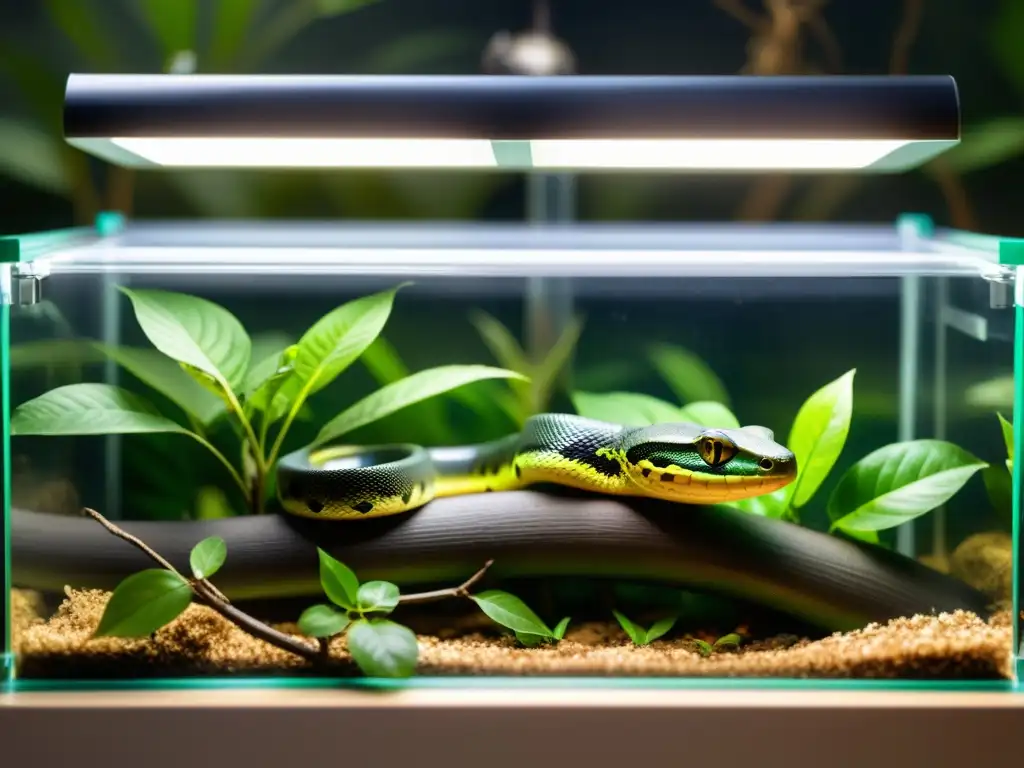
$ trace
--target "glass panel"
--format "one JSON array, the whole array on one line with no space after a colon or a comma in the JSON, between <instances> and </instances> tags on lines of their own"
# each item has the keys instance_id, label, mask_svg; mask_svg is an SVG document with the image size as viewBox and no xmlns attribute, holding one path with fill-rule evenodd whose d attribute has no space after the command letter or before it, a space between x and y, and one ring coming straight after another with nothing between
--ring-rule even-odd
<instances>
[{"instance_id":1,"label":"glass panel","mask_svg":"<svg viewBox=\"0 0 1024 768\"><path fill-rule=\"evenodd\" d=\"M330 645L331 665L303 668L300 657L318 658L318 644L295 627L341 631L340 606L304 615L309 606L353 602L344 578L321 584L317 547L353 568L358 579L393 581L404 595L455 588L493 558L491 569L468 589L478 602L433 593L388 615L418 633L419 677L584 675L629 679L798 679L1007 680L1010 643L1010 478L999 415L1015 419L1011 274L985 248L939 247L942 236L911 228L766 226L618 227L389 226L215 223L133 224L98 241L50 253L31 267L45 276L41 302L12 307L9 377L13 412L10 562L18 680L30 685L91 679L356 677L383 673L358 650L404 647L407 635L357 618L390 610L387 588L364 591L349 636ZM141 614L107 602L111 590L155 563L80 510L94 510L188 573L192 547L212 535L226 542L226 559L184 614L174 580L150 583ZM223 595L247 616L289 634L273 651L233 625ZM200 570L219 564L215 541L196 555ZM531 610L501 605L490 589L516 594ZM140 637L89 639L105 614L104 631ZM564 639L537 637L554 633L564 616L570 619ZM332 331L322 319L349 301ZM345 654L345 642L356 643L356 665ZM391 672L409 661L398 650Z\"/></svg>"}]
</instances>

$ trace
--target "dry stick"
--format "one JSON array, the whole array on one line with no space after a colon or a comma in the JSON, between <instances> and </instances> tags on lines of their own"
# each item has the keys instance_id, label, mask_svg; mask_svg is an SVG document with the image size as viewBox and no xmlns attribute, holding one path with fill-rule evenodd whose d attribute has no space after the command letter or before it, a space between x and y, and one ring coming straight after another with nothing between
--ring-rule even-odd
<instances>
[{"instance_id":1,"label":"dry stick","mask_svg":"<svg viewBox=\"0 0 1024 768\"><path fill-rule=\"evenodd\" d=\"M221 593L204 579L187 579L164 558L139 539L116 526L95 510L85 507L85 513L101 524L113 535L132 544L160 565L189 583L198 600L254 637L312 662L321 661L320 648L314 648L253 618L231 605L222 598Z\"/></svg>"},{"instance_id":2,"label":"dry stick","mask_svg":"<svg viewBox=\"0 0 1024 768\"><path fill-rule=\"evenodd\" d=\"M134 535L128 533L112 523L94 509L84 507L84 512L99 523L111 534L133 545L164 568L176 574L190 585L194 594L200 602L218 613L252 636L311 662L323 662L327 657L329 640L321 638L315 648L273 628L252 617L230 604L227 598L207 579L190 579L185 577L168 561ZM489 559L482 568L457 587L401 596L398 601L402 604L422 604L455 597L470 597L469 589L482 579L494 561Z\"/></svg>"}]
</instances>

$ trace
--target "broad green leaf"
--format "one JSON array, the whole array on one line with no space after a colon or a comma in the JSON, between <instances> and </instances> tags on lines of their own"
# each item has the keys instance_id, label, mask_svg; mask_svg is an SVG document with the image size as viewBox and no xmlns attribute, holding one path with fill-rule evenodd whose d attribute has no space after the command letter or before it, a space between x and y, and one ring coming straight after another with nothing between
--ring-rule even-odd
<instances>
[{"instance_id":1,"label":"broad green leaf","mask_svg":"<svg viewBox=\"0 0 1024 768\"><path fill-rule=\"evenodd\" d=\"M81 0L43 0L50 18L60 30L80 52L94 71L109 72L117 72L125 70L115 53L121 49L116 40L109 36L103 24L98 20L95 5Z\"/></svg>"},{"instance_id":2,"label":"broad green leaf","mask_svg":"<svg viewBox=\"0 0 1024 768\"><path fill-rule=\"evenodd\" d=\"M357 593L357 608L363 612L377 612L390 613L398 605L400 596L398 587L392 583L384 581L370 581L359 586Z\"/></svg>"},{"instance_id":3,"label":"broad green leaf","mask_svg":"<svg viewBox=\"0 0 1024 768\"><path fill-rule=\"evenodd\" d=\"M646 631L646 640L648 644L661 637L671 630L679 618L675 616L671 616L657 621Z\"/></svg>"},{"instance_id":4,"label":"broad green leaf","mask_svg":"<svg viewBox=\"0 0 1024 768\"><path fill-rule=\"evenodd\" d=\"M148 569L127 577L116 588L108 601L94 637L108 636L128 638L147 637L179 616L190 604L192 597L191 587L179 576L165 569Z\"/></svg>"},{"instance_id":5,"label":"broad green leaf","mask_svg":"<svg viewBox=\"0 0 1024 768\"><path fill-rule=\"evenodd\" d=\"M552 632L536 614L517 597L509 593L498 590L489 590L469 596L487 616L497 623L514 631L546 637L552 637Z\"/></svg>"},{"instance_id":6,"label":"broad green leaf","mask_svg":"<svg viewBox=\"0 0 1024 768\"><path fill-rule=\"evenodd\" d=\"M153 405L141 397L123 389L108 384L81 383L63 386L49 391L17 407L11 417L11 435L92 435L167 432L189 433L183 427L159 414Z\"/></svg>"},{"instance_id":7,"label":"broad green leaf","mask_svg":"<svg viewBox=\"0 0 1024 768\"><path fill-rule=\"evenodd\" d=\"M54 194L63 195L70 193L74 184L71 171L65 161L65 154L57 139L41 127L27 121L9 117L0 119L0 145L5 149L0 155L0 172L7 176L31 187L41 189Z\"/></svg>"},{"instance_id":8,"label":"broad green leaf","mask_svg":"<svg viewBox=\"0 0 1024 768\"><path fill-rule=\"evenodd\" d=\"M345 565L332 557L322 549L318 548L321 584L327 597L335 604L348 610L352 610L356 608L359 583L355 574Z\"/></svg>"},{"instance_id":9,"label":"broad green leaf","mask_svg":"<svg viewBox=\"0 0 1024 768\"><path fill-rule=\"evenodd\" d=\"M330 421L323 427L315 440L317 444L331 440L396 412L412 404L477 381L500 378L522 378L519 374L506 370L479 365L448 365L421 371L376 391L353 405Z\"/></svg>"},{"instance_id":10,"label":"broad green leaf","mask_svg":"<svg viewBox=\"0 0 1024 768\"><path fill-rule=\"evenodd\" d=\"M846 531L877 531L895 527L941 506L960 490L972 476L988 465L958 446L941 440L925 439L891 444L870 453L849 469L834 490L828 504L828 512L834 527Z\"/></svg>"},{"instance_id":11,"label":"broad green leaf","mask_svg":"<svg viewBox=\"0 0 1024 768\"><path fill-rule=\"evenodd\" d=\"M347 635L347 645L350 654L365 675L375 677L402 678L411 676L415 670L418 658L418 643L415 634L407 627L385 619L357 620L351 627Z\"/></svg>"},{"instance_id":12,"label":"broad green leaf","mask_svg":"<svg viewBox=\"0 0 1024 768\"><path fill-rule=\"evenodd\" d=\"M411 374L411 372L401 359L395 349L384 336L378 336L376 340L366 349L360 360L379 385L386 385L399 380Z\"/></svg>"},{"instance_id":13,"label":"broad green leaf","mask_svg":"<svg viewBox=\"0 0 1024 768\"><path fill-rule=\"evenodd\" d=\"M261 4L259 0L213 0L214 8L209 55L212 67L216 71L223 71L239 50L245 39L253 17Z\"/></svg>"},{"instance_id":14,"label":"broad green leaf","mask_svg":"<svg viewBox=\"0 0 1024 768\"><path fill-rule=\"evenodd\" d=\"M723 503L723 505L733 507L749 514L775 519L782 519L786 517L787 506L786 487L770 493Z\"/></svg>"},{"instance_id":15,"label":"broad green leaf","mask_svg":"<svg viewBox=\"0 0 1024 768\"><path fill-rule=\"evenodd\" d=\"M739 421L727 406L717 402L709 401L696 401L684 406L680 409L679 421L696 422L699 426L723 429L735 429L740 427Z\"/></svg>"},{"instance_id":16,"label":"broad green leaf","mask_svg":"<svg viewBox=\"0 0 1024 768\"><path fill-rule=\"evenodd\" d=\"M198 8L198 0L135 0L135 5L140 15L162 48L165 64L178 51L194 50L196 41Z\"/></svg>"},{"instance_id":17,"label":"broad green leaf","mask_svg":"<svg viewBox=\"0 0 1024 768\"><path fill-rule=\"evenodd\" d=\"M307 636L317 638L330 637L341 633L350 623L350 619L344 614L327 605L320 604L309 607L299 617L298 624L300 631Z\"/></svg>"},{"instance_id":18,"label":"broad green leaf","mask_svg":"<svg viewBox=\"0 0 1024 768\"><path fill-rule=\"evenodd\" d=\"M659 423L681 421L680 409L673 405L657 398L642 393L620 392L597 393L574 391L571 396L575 409L580 416L630 426L647 426Z\"/></svg>"},{"instance_id":19,"label":"broad green leaf","mask_svg":"<svg viewBox=\"0 0 1024 768\"><path fill-rule=\"evenodd\" d=\"M611 611L620 625L634 644L641 646L647 644L647 634L644 628L630 620L623 614L616 610Z\"/></svg>"},{"instance_id":20,"label":"broad green leaf","mask_svg":"<svg viewBox=\"0 0 1024 768\"><path fill-rule=\"evenodd\" d=\"M1009 519L1012 514L1012 475L1003 466L991 465L982 470L982 477L988 498L994 510L1000 515Z\"/></svg>"},{"instance_id":21,"label":"broad green leaf","mask_svg":"<svg viewBox=\"0 0 1024 768\"><path fill-rule=\"evenodd\" d=\"M880 544L880 539L877 531L872 530L864 531L859 531L840 529L844 535L856 540L872 544Z\"/></svg>"},{"instance_id":22,"label":"broad green leaf","mask_svg":"<svg viewBox=\"0 0 1024 768\"><path fill-rule=\"evenodd\" d=\"M141 381L161 393L203 425L208 425L225 412L225 404L221 396L213 393L189 374L175 361L156 350L145 348L119 347L97 343L97 348Z\"/></svg>"},{"instance_id":23,"label":"broad green leaf","mask_svg":"<svg viewBox=\"0 0 1024 768\"><path fill-rule=\"evenodd\" d=\"M570 617L565 617L553 628L553 636L555 640L559 640L563 639L571 619Z\"/></svg>"},{"instance_id":24,"label":"broad green leaf","mask_svg":"<svg viewBox=\"0 0 1024 768\"><path fill-rule=\"evenodd\" d=\"M190 566L194 577L198 579L207 579L214 575L224 564L227 554L227 547L224 538L213 536L202 539L192 550L190 556Z\"/></svg>"},{"instance_id":25,"label":"broad green leaf","mask_svg":"<svg viewBox=\"0 0 1024 768\"><path fill-rule=\"evenodd\" d=\"M236 317L223 307L204 299L186 294L152 289L131 289L120 287L133 304L136 318L150 342L168 357L196 368L212 376L234 392L242 391L251 356L251 340L243 327Z\"/></svg>"},{"instance_id":26,"label":"broad green leaf","mask_svg":"<svg viewBox=\"0 0 1024 768\"><path fill-rule=\"evenodd\" d=\"M853 382L856 370L852 369L815 392L804 403L799 410L792 426L787 447L795 454L798 471L797 479L788 486L790 502L794 508L800 508L808 502L831 471L842 451L848 435L852 413L853 395Z\"/></svg>"},{"instance_id":27,"label":"broad green leaf","mask_svg":"<svg viewBox=\"0 0 1024 768\"><path fill-rule=\"evenodd\" d=\"M202 520L230 518L236 516L236 512L230 503L227 496L222 489L216 486L201 486L197 492L195 506L195 518Z\"/></svg>"},{"instance_id":28,"label":"broad green leaf","mask_svg":"<svg viewBox=\"0 0 1024 768\"><path fill-rule=\"evenodd\" d=\"M37 368L81 367L87 364L103 361L104 357L91 341L76 339L55 339L41 339L14 344L10 348L10 367L14 370L21 370Z\"/></svg>"},{"instance_id":29,"label":"broad green leaf","mask_svg":"<svg viewBox=\"0 0 1024 768\"><path fill-rule=\"evenodd\" d=\"M255 366L250 371L246 386L248 404L259 411L269 411L269 420L274 421L286 413L289 405L289 398L281 393L290 385L298 381L294 369L294 361L298 351L297 345L292 345L275 356L271 356Z\"/></svg>"},{"instance_id":30,"label":"broad green leaf","mask_svg":"<svg viewBox=\"0 0 1024 768\"><path fill-rule=\"evenodd\" d=\"M374 4L381 0L313 0L314 5L320 16L331 16L356 11L366 6Z\"/></svg>"},{"instance_id":31,"label":"broad green leaf","mask_svg":"<svg viewBox=\"0 0 1024 768\"><path fill-rule=\"evenodd\" d=\"M1004 418L1001 414L997 414L1001 427L1005 447L1008 459L1012 461L1014 457L1014 442L1013 425Z\"/></svg>"},{"instance_id":32,"label":"broad green leaf","mask_svg":"<svg viewBox=\"0 0 1024 768\"><path fill-rule=\"evenodd\" d=\"M730 633L717 639L714 644L715 647L734 646L739 646L742 640L741 635L734 633Z\"/></svg>"},{"instance_id":33,"label":"broad green leaf","mask_svg":"<svg viewBox=\"0 0 1024 768\"><path fill-rule=\"evenodd\" d=\"M660 375L674 392L681 403L685 404L698 401L711 401L729 405L730 401L724 384L706 363L691 351L675 345L659 344L652 347L649 352L652 363Z\"/></svg>"},{"instance_id":34,"label":"broad green leaf","mask_svg":"<svg viewBox=\"0 0 1024 768\"><path fill-rule=\"evenodd\" d=\"M550 642L552 638L530 633L518 632L514 632L515 639L526 647L536 647Z\"/></svg>"},{"instance_id":35,"label":"broad green leaf","mask_svg":"<svg viewBox=\"0 0 1024 768\"><path fill-rule=\"evenodd\" d=\"M482 311L477 311L471 314L471 322L477 330L488 349L502 367L527 375L531 372L532 367L523 348L506 326L492 316Z\"/></svg>"},{"instance_id":36,"label":"broad green leaf","mask_svg":"<svg viewBox=\"0 0 1024 768\"><path fill-rule=\"evenodd\" d=\"M1024 154L1024 118L1012 116L998 118L976 125L969 125L964 127L960 143L943 155L943 166L961 175L983 170L1009 161ZM925 170L930 168L927 164Z\"/></svg>"},{"instance_id":37,"label":"broad green leaf","mask_svg":"<svg viewBox=\"0 0 1024 768\"><path fill-rule=\"evenodd\" d=\"M306 331L299 341L293 365L299 381L308 388L308 394L313 394L329 384L355 361L378 336L389 318L397 291L407 284L402 284L390 290L362 297L346 303L325 315Z\"/></svg>"},{"instance_id":38,"label":"broad green leaf","mask_svg":"<svg viewBox=\"0 0 1024 768\"><path fill-rule=\"evenodd\" d=\"M710 656L713 652L713 646L707 642L701 639L694 639L693 642L697 647L699 653L703 656Z\"/></svg>"}]
</instances>

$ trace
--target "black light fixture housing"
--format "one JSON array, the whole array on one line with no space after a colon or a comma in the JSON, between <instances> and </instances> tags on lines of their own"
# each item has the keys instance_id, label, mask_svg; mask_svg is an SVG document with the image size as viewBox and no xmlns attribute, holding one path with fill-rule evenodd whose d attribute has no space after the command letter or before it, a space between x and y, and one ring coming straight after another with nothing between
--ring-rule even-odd
<instances>
[{"instance_id":1,"label":"black light fixture housing","mask_svg":"<svg viewBox=\"0 0 1024 768\"><path fill-rule=\"evenodd\" d=\"M630 169L679 171L820 170L898 171L914 167L955 145L960 137L959 100L955 81L949 76L705 77L559 76L322 76L70 75L67 84L63 121L68 143L114 163L128 166L255 167L441 167L566 171Z\"/></svg>"}]
</instances>

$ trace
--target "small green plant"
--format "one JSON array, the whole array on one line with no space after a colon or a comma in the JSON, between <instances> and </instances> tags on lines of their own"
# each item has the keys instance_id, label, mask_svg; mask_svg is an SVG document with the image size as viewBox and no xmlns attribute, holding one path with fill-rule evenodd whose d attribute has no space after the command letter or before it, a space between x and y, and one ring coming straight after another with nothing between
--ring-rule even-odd
<instances>
[{"instance_id":1,"label":"small green plant","mask_svg":"<svg viewBox=\"0 0 1024 768\"><path fill-rule=\"evenodd\" d=\"M645 646L669 632L678 620L678 616L672 616L656 621L650 628L646 629L632 621L619 611L613 609L613 614L634 645Z\"/></svg>"},{"instance_id":2,"label":"small green plant","mask_svg":"<svg viewBox=\"0 0 1024 768\"><path fill-rule=\"evenodd\" d=\"M318 665L330 661L331 641L344 634L348 653L365 676L403 678L415 673L419 652L418 641L411 629L388 618L399 605L428 603L451 598L469 598L494 622L514 632L521 643L530 646L562 640L570 619L565 618L552 630L517 596L495 589L473 594L469 590L486 575L490 561L458 587L403 595L396 584L379 580L361 583L353 570L318 547L320 583L330 604L316 604L305 609L298 619L299 631L318 642L316 648L270 626L239 610L210 580L227 561L227 543L220 537L208 537L194 546L190 554L191 577L187 577L138 538L126 533L94 510L86 508L85 512L114 535L139 548L161 567L136 572L118 584L108 601L93 637L148 638L182 614L193 601L210 608L252 636Z\"/></svg>"},{"instance_id":3,"label":"small green plant","mask_svg":"<svg viewBox=\"0 0 1024 768\"><path fill-rule=\"evenodd\" d=\"M350 301L323 316L294 344L253 358L253 341L236 317L222 306L196 296L159 290L119 288L131 303L138 323L155 349L98 345L105 354L176 406L179 412L165 415L147 398L111 384L79 383L58 387L20 405L11 416L11 435L74 435L170 433L184 434L202 445L221 463L240 492L250 512L261 513L270 494L271 474L294 422L307 410L307 401L346 371L376 341L391 313L395 295L405 285ZM446 365L413 373L396 380L356 402L322 426L313 443L327 443L411 405L476 382L491 379L524 379L519 372L479 365ZM211 431L228 423L235 449L223 452L211 438Z\"/></svg>"},{"instance_id":4,"label":"small green plant","mask_svg":"<svg viewBox=\"0 0 1024 768\"><path fill-rule=\"evenodd\" d=\"M520 374L520 378L507 381L509 388L496 393L494 402L520 427L529 416L543 411L548 407L559 380L566 370L583 328L582 318L573 318L540 361L531 360L530 356L507 327L494 317L482 311L472 313L471 320L485 344L502 367Z\"/></svg>"},{"instance_id":5,"label":"small green plant","mask_svg":"<svg viewBox=\"0 0 1024 768\"><path fill-rule=\"evenodd\" d=\"M731 633L718 638L713 644L698 638L694 639L693 642L701 656L708 657L720 649L727 647L738 647L742 640L741 636L735 633Z\"/></svg>"},{"instance_id":6,"label":"small green plant","mask_svg":"<svg viewBox=\"0 0 1024 768\"><path fill-rule=\"evenodd\" d=\"M902 525L946 503L977 473L989 465L951 442L932 439L920 439L888 444L864 456L842 475L825 503L832 531L877 544L879 531ZM853 409L853 383L856 370L852 369L809 395L798 411L785 443L796 456L799 475L789 485L770 494L727 503L752 514L800 522L800 512L814 498L841 455L849 433ZM707 427L738 428L741 423L725 404L711 401L695 402L681 407L644 394L624 392L596 393L574 392L572 398L579 414L641 427L660 421L690 421Z\"/></svg>"}]
</instances>

